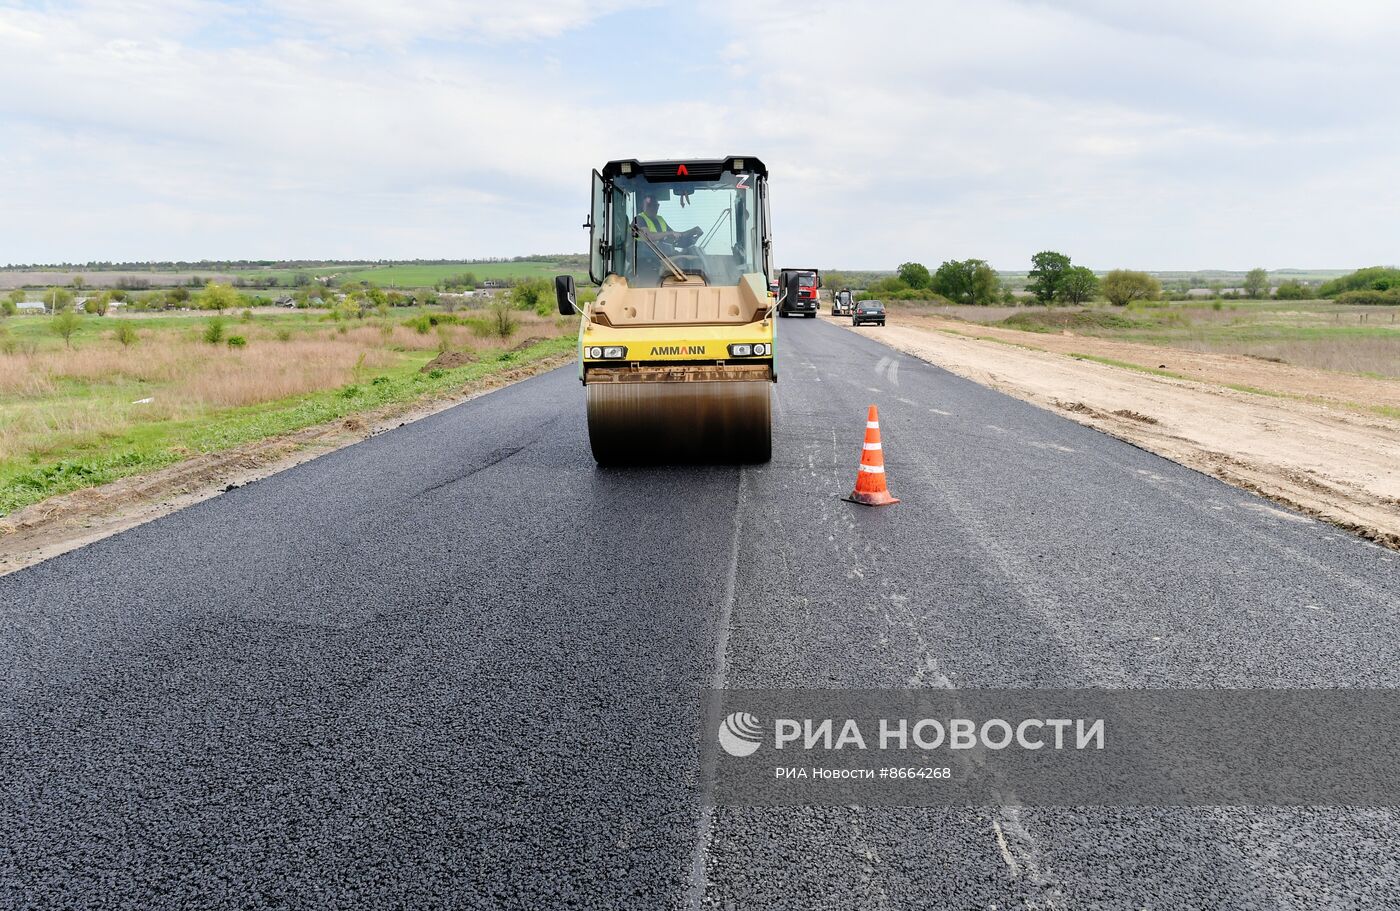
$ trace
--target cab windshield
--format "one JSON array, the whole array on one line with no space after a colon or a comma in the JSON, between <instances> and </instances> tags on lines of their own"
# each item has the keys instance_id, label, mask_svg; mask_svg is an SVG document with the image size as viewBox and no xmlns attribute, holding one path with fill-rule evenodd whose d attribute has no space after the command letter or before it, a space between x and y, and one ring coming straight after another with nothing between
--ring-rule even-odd
<instances>
[{"instance_id":1,"label":"cab windshield","mask_svg":"<svg viewBox=\"0 0 1400 911\"><path fill-rule=\"evenodd\" d=\"M608 272L626 277L632 287L658 287L664 277L674 276L646 240L631 236L634 224L685 274L699 276L711 285L736 285L744 274L764 273L758 180L754 175L726 173L714 181L652 181L640 175L615 177L611 185L609 240L611 247Z\"/></svg>"}]
</instances>

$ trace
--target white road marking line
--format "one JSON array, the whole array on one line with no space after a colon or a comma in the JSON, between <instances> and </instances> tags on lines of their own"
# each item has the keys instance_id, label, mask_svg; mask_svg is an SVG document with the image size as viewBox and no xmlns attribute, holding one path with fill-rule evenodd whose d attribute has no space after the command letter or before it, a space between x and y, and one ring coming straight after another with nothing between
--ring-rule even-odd
<instances>
[{"instance_id":1,"label":"white road marking line","mask_svg":"<svg viewBox=\"0 0 1400 911\"><path fill-rule=\"evenodd\" d=\"M893 386L898 386L898 377L899 359L893 359L890 364L887 374L887 377Z\"/></svg>"},{"instance_id":2,"label":"white road marking line","mask_svg":"<svg viewBox=\"0 0 1400 911\"><path fill-rule=\"evenodd\" d=\"M736 589L743 509L746 498L746 471L740 466L739 483L734 512L732 538L724 592L717 624L714 669L711 680L711 688L718 691L725 688L727 676L727 653ZM691 878L687 904L692 908L702 908L707 884L707 866L706 861L713 823L713 801L707 798L713 794L714 783L712 775L706 774L707 770L713 771L717 759L715 738L702 731L705 745L701 766L702 779L701 783L702 793L696 839L691 858Z\"/></svg>"},{"instance_id":3,"label":"white road marking line","mask_svg":"<svg viewBox=\"0 0 1400 911\"><path fill-rule=\"evenodd\" d=\"M931 408L928 410L932 413L938 414L944 416L951 416L951 413L946 411L935 408Z\"/></svg>"},{"instance_id":4,"label":"white road marking line","mask_svg":"<svg viewBox=\"0 0 1400 911\"><path fill-rule=\"evenodd\" d=\"M1013 877L1019 877L1020 869L1011 852L1003 831L999 823L995 818L991 820L999 850L1003 859L1012 872Z\"/></svg>"},{"instance_id":5,"label":"white road marking line","mask_svg":"<svg viewBox=\"0 0 1400 911\"><path fill-rule=\"evenodd\" d=\"M913 406L917 406L918 403L910 399L901 397L896 400L900 402L909 405Z\"/></svg>"},{"instance_id":6,"label":"white road marking line","mask_svg":"<svg viewBox=\"0 0 1400 911\"><path fill-rule=\"evenodd\" d=\"M1283 520L1300 524L1309 524L1313 521L1307 517L1286 512L1261 503L1242 501L1237 504L1242 508Z\"/></svg>"},{"instance_id":7,"label":"white road marking line","mask_svg":"<svg viewBox=\"0 0 1400 911\"><path fill-rule=\"evenodd\" d=\"M986 428L997 432L1004 433L1008 432L1006 429L996 425L990 424L984 424Z\"/></svg>"}]
</instances>

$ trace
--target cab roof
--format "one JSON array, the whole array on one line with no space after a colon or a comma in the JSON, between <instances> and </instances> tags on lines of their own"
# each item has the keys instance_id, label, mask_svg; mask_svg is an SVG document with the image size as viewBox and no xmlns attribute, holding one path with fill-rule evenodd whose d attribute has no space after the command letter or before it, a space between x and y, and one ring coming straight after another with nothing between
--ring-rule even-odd
<instances>
[{"instance_id":1,"label":"cab roof","mask_svg":"<svg viewBox=\"0 0 1400 911\"><path fill-rule=\"evenodd\" d=\"M683 181L687 179L697 181L718 179L724 172L756 174L763 177L767 176L766 166L759 159L748 156L731 156L720 159L684 159L653 161L641 161L633 159L610 161L603 168L602 175L606 178L641 175L650 180Z\"/></svg>"}]
</instances>

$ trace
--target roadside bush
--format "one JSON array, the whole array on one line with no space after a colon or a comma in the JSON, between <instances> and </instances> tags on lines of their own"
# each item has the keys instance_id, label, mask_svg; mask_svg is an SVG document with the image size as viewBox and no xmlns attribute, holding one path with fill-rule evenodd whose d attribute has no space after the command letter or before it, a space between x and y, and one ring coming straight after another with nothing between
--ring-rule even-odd
<instances>
[{"instance_id":1,"label":"roadside bush","mask_svg":"<svg viewBox=\"0 0 1400 911\"><path fill-rule=\"evenodd\" d=\"M133 344L138 340L138 333L134 327L125 323L121 323L116 328L113 333L114 338L124 347L128 347Z\"/></svg>"},{"instance_id":2,"label":"roadside bush","mask_svg":"<svg viewBox=\"0 0 1400 911\"><path fill-rule=\"evenodd\" d=\"M1122 269L1109 271L1101 280L1100 289L1109 302L1116 306L1126 306L1132 302L1142 300L1154 300L1161 294L1161 284L1159 280L1145 272Z\"/></svg>"},{"instance_id":3,"label":"roadside bush","mask_svg":"<svg viewBox=\"0 0 1400 911\"><path fill-rule=\"evenodd\" d=\"M224 339L225 327L225 320L220 316L215 316L208 321L203 331L203 340L210 344L218 344Z\"/></svg>"},{"instance_id":4,"label":"roadside bush","mask_svg":"<svg viewBox=\"0 0 1400 911\"><path fill-rule=\"evenodd\" d=\"M1335 299L1338 304L1349 305L1400 305L1400 284L1396 287L1386 290L1377 290L1373 289L1349 291L1339 294Z\"/></svg>"},{"instance_id":5,"label":"roadside bush","mask_svg":"<svg viewBox=\"0 0 1400 911\"><path fill-rule=\"evenodd\" d=\"M247 341L245 337L240 335L233 335L228 338L226 344L231 348L241 348L247 346Z\"/></svg>"},{"instance_id":6,"label":"roadside bush","mask_svg":"<svg viewBox=\"0 0 1400 911\"><path fill-rule=\"evenodd\" d=\"M932 291L908 288L900 290L883 292L865 291L855 293L854 297L856 301L868 300L916 302L942 306L955 304L954 302Z\"/></svg>"},{"instance_id":7,"label":"roadside bush","mask_svg":"<svg viewBox=\"0 0 1400 911\"><path fill-rule=\"evenodd\" d=\"M498 298L492 302L490 313L490 324L493 335L502 339L508 339L514 332L518 324L516 317L512 314L510 309L502 299Z\"/></svg>"},{"instance_id":8,"label":"roadside bush","mask_svg":"<svg viewBox=\"0 0 1400 911\"><path fill-rule=\"evenodd\" d=\"M1002 320L1000 324L1012 328L1034 332L1058 332L1064 330L1120 329L1138 328L1143 324L1110 311L1096 310L1075 311L1071 310L1055 310L1051 311L1034 311L1014 314Z\"/></svg>"},{"instance_id":9,"label":"roadside bush","mask_svg":"<svg viewBox=\"0 0 1400 911\"><path fill-rule=\"evenodd\" d=\"M290 328L283 326L285 327L278 327L275 332L275 336L278 341L285 342L289 341L292 337L292 332Z\"/></svg>"},{"instance_id":10,"label":"roadside bush","mask_svg":"<svg viewBox=\"0 0 1400 911\"><path fill-rule=\"evenodd\" d=\"M0 317L8 317L16 315L18 309L17 302L9 298L0 301Z\"/></svg>"},{"instance_id":11,"label":"roadside bush","mask_svg":"<svg viewBox=\"0 0 1400 911\"><path fill-rule=\"evenodd\" d=\"M1275 290L1275 297L1280 300L1306 300L1313 294L1310 288L1295 279L1289 279L1280 283Z\"/></svg>"},{"instance_id":12,"label":"roadside bush","mask_svg":"<svg viewBox=\"0 0 1400 911\"><path fill-rule=\"evenodd\" d=\"M517 309L528 310L536 309L543 302L547 303L552 289L550 283L542 278L533 278L519 281L509 290L509 296L512 303Z\"/></svg>"},{"instance_id":13,"label":"roadside bush","mask_svg":"<svg viewBox=\"0 0 1400 911\"><path fill-rule=\"evenodd\" d=\"M405 326L413 329L420 334L428 334L440 325L459 325L464 323L463 318L449 313L426 312L403 321Z\"/></svg>"}]
</instances>

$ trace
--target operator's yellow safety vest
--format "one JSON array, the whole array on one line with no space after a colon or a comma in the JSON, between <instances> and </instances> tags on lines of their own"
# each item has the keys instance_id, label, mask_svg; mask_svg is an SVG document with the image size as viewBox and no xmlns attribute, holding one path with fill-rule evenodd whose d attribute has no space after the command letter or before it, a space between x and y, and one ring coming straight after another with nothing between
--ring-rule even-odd
<instances>
[{"instance_id":1,"label":"operator's yellow safety vest","mask_svg":"<svg viewBox=\"0 0 1400 911\"><path fill-rule=\"evenodd\" d=\"M645 227L650 233L669 232L670 229L664 218L659 214L654 220L644 211L638 213L638 217L644 222Z\"/></svg>"}]
</instances>

